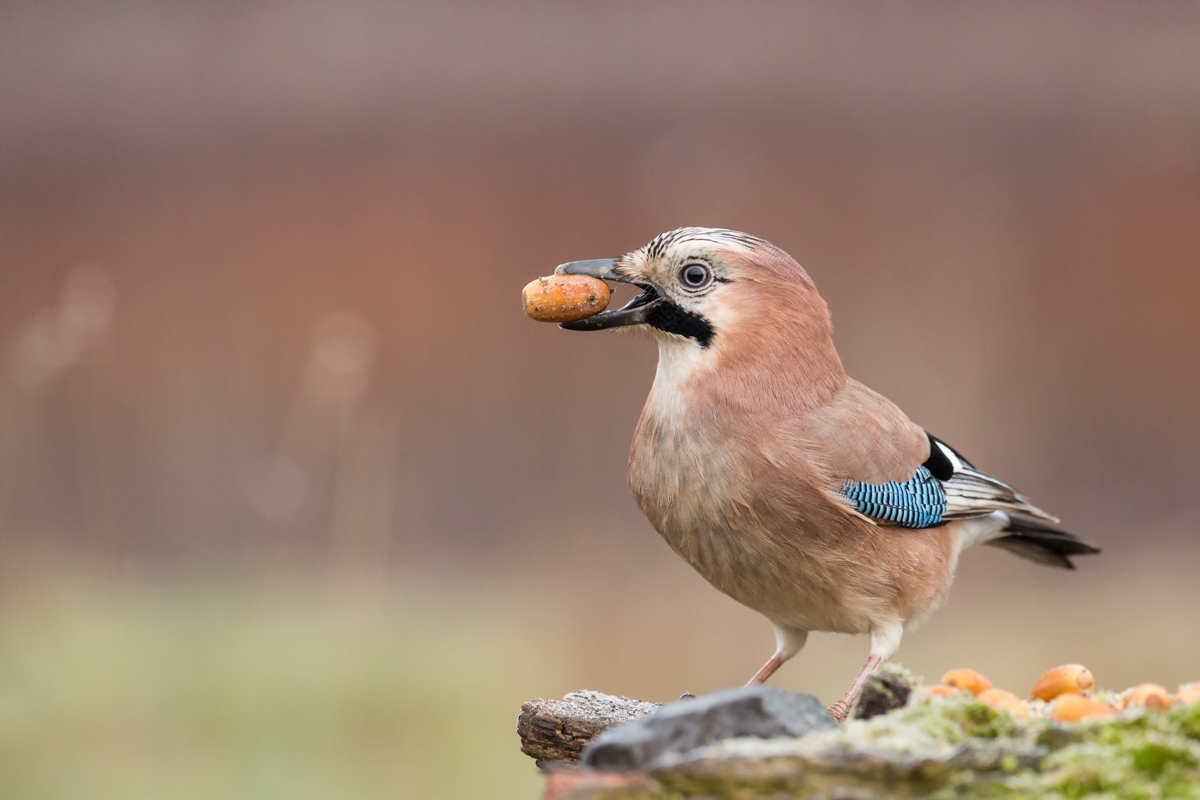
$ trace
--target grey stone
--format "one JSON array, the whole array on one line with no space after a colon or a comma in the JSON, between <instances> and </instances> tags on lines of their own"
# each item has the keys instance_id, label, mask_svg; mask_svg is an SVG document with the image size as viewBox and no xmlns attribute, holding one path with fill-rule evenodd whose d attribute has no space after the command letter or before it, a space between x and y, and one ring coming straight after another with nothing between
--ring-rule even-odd
<instances>
[{"instance_id":1,"label":"grey stone","mask_svg":"<svg viewBox=\"0 0 1200 800\"><path fill-rule=\"evenodd\" d=\"M870 741L856 743L835 737L831 740L819 736L790 739L727 741L696 749L683 756L663 755L652 764L651 773L663 788L662 797L751 798L824 798L876 800L928 797L940 791L951 797L1018 797L1003 786L1004 778L1015 770L1035 770L1047 753L1045 748L1010 742L973 740L954 745L929 742L913 747L882 747ZM950 788L961 780L963 784L955 790Z\"/></svg>"},{"instance_id":2,"label":"grey stone","mask_svg":"<svg viewBox=\"0 0 1200 800\"><path fill-rule=\"evenodd\" d=\"M838 724L815 696L762 685L725 690L666 705L647 716L603 732L583 750L581 764L590 769L612 771L644 771L656 759L666 754L679 754L727 739L742 737L770 738L803 736L813 732L835 728Z\"/></svg>"}]
</instances>

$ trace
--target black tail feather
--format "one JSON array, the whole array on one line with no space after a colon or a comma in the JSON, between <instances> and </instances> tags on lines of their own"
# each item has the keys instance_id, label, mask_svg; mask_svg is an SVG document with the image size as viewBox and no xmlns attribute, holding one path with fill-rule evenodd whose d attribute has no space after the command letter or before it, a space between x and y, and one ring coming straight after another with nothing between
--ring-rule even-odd
<instances>
[{"instance_id":1,"label":"black tail feather","mask_svg":"<svg viewBox=\"0 0 1200 800\"><path fill-rule=\"evenodd\" d=\"M1020 517L1010 516L1010 523L1004 530L1008 535L993 540L986 543L1044 565L1067 569L1076 569L1069 556L1099 554L1099 548L1072 535L1042 522Z\"/></svg>"}]
</instances>

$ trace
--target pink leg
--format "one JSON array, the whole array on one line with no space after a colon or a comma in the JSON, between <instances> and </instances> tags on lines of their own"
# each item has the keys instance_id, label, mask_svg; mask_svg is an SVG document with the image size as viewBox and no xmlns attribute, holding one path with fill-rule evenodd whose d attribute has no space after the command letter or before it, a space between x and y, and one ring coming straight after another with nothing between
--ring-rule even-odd
<instances>
[{"instance_id":1,"label":"pink leg","mask_svg":"<svg viewBox=\"0 0 1200 800\"><path fill-rule=\"evenodd\" d=\"M748 682L747 686L759 684L763 684L784 662L786 658L784 654L780 652L776 652Z\"/></svg>"},{"instance_id":2,"label":"pink leg","mask_svg":"<svg viewBox=\"0 0 1200 800\"><path fill-rule=\"evenodd\" d=\"M807 631L784 628L775 625L776 649L774 654L750 680L746 685L748 686L762 684L782 665L802 649L807 639Z\"/></svg>"},{"instance_id":3,"label":"pink leg","mask_svg":"<svg viewBox=\"0 0 1200 800\"><path fill-rule=\"evenodd\" d=\"M831 715L840 722L845 720L849 713L850 709L860 693L867 678L883 663L885 659L875 655L871 655L862 669L842 699L829 709Z\"/></svg>"}]
</instances>

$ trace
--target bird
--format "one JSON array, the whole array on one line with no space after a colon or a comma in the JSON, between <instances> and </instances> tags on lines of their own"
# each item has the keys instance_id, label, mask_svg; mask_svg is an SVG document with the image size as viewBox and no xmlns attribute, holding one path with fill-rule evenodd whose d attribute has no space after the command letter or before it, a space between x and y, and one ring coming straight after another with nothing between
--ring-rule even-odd
<instances>
[{"instance_id":1,"label":"bird","mask_svg":"<svg viewBox=\"0 0 1200 800\"><path fill-rule=\"evenodd\" d=\"M569 262L556 267L557 275L579 275L635 285L642 291L622 307L559 326L576 332L635 327L652 332L658 347L657 371L633 435L627 470L628 483L638 507L667 544L715 588L765 617L775 629L776 650L747 684L761 684L802 649L811 631L870 635L869 659L830 712L839 721L845 720L869 676L896 653L905 631L925 621L946 600L962 550L985 543L1050 567L1073 569L1072 556L1099 553L1099 548L1055 526L1060 522L1006 483L979 470L957 450L916 424L888 399L847 375L833 341L831 314L808 273L787 253L759 237L720 228L682 228L661 234L641 248L615 258Z\"/></svg>"}]
</instances>

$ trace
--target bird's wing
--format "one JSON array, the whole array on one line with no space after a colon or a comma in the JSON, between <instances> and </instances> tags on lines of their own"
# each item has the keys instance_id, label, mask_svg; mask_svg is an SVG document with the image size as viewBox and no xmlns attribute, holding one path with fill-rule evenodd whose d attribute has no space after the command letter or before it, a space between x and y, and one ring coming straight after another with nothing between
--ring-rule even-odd
<instances>
[{"instance_id":1,"label":"bird's wing","mask_svg":"<svg viewBox=\"0 0 1200 800\"><path fill-rule=\"evenodd\" d=\"M948 520L985 515L995 511L1002 511L1058 523L1058 519L1030 503L1028 499L1009 485L978 470L951 447L932 435L927 433L930 443L930 457L923 465L942 485L946 495L947 504L943 519Z\"/></svg>"},{"instance_id":2,"label":"bird's wing","mask_svg":"<svg viewBox=\"0 0 1200 800\"><path fill-rule=\"evenodd\" d=\"M851 379L831 403L806 415L802 433L809 457L823 466L832 499L849 510L878 523L915 527L928 527L959 519L984 516L996 510L1056 522L1056 518L1037 508L1011 486L980 471L956 451L909 420L897 406L861 384Z\"/></svg>"},{"instance_id":3,"label":"bird's wing","mask_svg":"<svg viewBox=\"0 0 1200 800\"><path fill-rule=\"evenodd\" d=\"M930 455L914 472L913 477L905 481L889 481L879 484L847 479L838 493L853 510L878 522L916 528L928 527L959 519L984 516L995 511L1000 511L1057 522L1056 518L1033 505L1011 486L978 470L952 448L928 433Z\"/></svg>"},{"instance_id":4,"label":"bird's wing","mask_svg":"<svg viewBox=\"0 0 1200 800\"><path fill-rule=\"evenodd\" d=\"M878 523L899 525L904 527L919 528L929 527L943 523L947 508L947 497L941 482L934 478L926 467L920 466L911 480L902 482L890 481L883 484L874 484L847 480L837 495L855 511Z\"/></svg>"}]
</instances>

